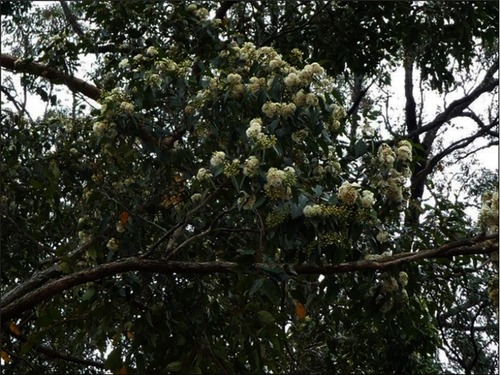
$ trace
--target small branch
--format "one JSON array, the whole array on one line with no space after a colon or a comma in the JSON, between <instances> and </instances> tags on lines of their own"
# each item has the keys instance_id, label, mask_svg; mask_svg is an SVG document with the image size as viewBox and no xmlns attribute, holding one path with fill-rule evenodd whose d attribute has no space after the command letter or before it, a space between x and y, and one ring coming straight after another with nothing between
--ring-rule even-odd
<instances>
[{"instance_id":1,"label":"small branch","mask_svg":"<svg viewBox=\"0 0 500 375\"><path fill-rule=\"evenodd\" d=\"M202 274L244 272L237 263L220 261L212 262L185 262L141 259L136 257L132 257L100 265L52 280L41 286L37 289L20 296L15 300L0 309L3 321L7 321L42 302L73 287L114 275L132 271L147 272L166 274L178 273L197 274ZM384 270L396 266L425 259L446 258L462 255L488 254L498 250L498 233L492 235L482 236L450 243L435 249L425 250L412 253L402 253L390 256L376 261L370 260L364 260L324 266L316 265L301 265L294 268L297 274L328 274L345 273L366 270ZM254 264L255 270L266 269L269 265L262 263Z\"/></svg>"},{"instance_id":2,"label":"small branch","mask_svg":"<svg viewBox=\"0 0 500 375\"><path fill-rule=\"evenodd\" d=\"M455 142L429 160L425 168L420 171L415 177L413 181L416 182L421 181L429 175L433 170L436 165L444 158L448 155L455 151L466 147L472 143L477 139L482 136L489 131L493 127L497 125L493 124L487 127L480 130L475 134L469 137L461 139Z\"/></svg>"},{"instance_id":3,"label":"small branch","mask_svg":"<svg viewBox=\"0 0 500 375\"><path fill-rule=\"evenodd\" d=\"M81 38L83 38L84 34L81 28L73 14L71 12L65 0L59 0L59 4L60 3L63 10L63 12L66 18L74 32Z\"/></svg>"},{"instance_id":4,"label":"small branch","mask_svg":"<svg viewBox=\"0 0 500 375\"><path fill-rule=\"evenodd\" d=\"M58 351L46 345L36 344L32 346L32 349L47 356L51 358L64 360L65 361L83 365L86 366L90 366L102 369L104 369L104 363L97 361L84 359L66 354L66 353ZM8 331L9 334L22 342L28 342L27 336L22 335L17 335L9 330Z\"/></svg>"},{"instance_id":5,"label":"small branch","mask_svg":"<svg viewBox=\"0 0 500 375\"><path fill-rule=\"evenodd\" d=\"M26 109L24 105L22 105L12 96L7 88L3 86L0 86L0 89L2 92L7 98L16 108L19 113L22 114L26 115L30 121L30 122L34 122L31 116L27 110Z\"/></svg>"}]
</instances>

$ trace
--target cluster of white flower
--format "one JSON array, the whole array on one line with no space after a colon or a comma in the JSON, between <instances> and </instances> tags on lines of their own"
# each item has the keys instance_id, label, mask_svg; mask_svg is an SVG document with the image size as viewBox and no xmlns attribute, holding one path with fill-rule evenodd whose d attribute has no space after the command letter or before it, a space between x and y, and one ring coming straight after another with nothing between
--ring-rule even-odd
<instances>
[{"instance_id":1,"label":"cluster of white flower","mask_svg":"<svg viewBox=\"0 0 500 375\"><path fill-rule=\"evenodd\" d=\"M381 243L383 243L388 241L390 237L389 233L386 231L381 231L377 234L376 239Z\"/></svg>"},{"instance_id":2,"label":"cluster of white flower","mask_svg":"<svg viewBox=\"0 0 500 375\"><path fill-rule=\"evenodd\" d=\"M249 83L247 86L248 91L255 94L257 92L261 89L267 87L267 82L265 78L252 77L249 79Z\"/></svg>"},{"instance_id":3,"label":"cluster of white flower","mask_svg":"<svg viewBox=\"0 0 500 375\"><path fill-rule=\"evenodd\" d=\"M262 111L266 116L271 118L280 116L285 117L289 117L293 115L296 109L296 105L293 103L278 103L267 101L262 107Z\"/></svg>"},{"instance_id":4,"label":"cluster of white flower","mask_svg":"<svg viewBox=\"0 0 500 375\"><path fill-rule=\"evenodd\" d=\"M378 159L379 162L386 166L392 166L395 160L395 154L391 147L387 144L383 143L379 148L377 155Z\"/></svg>"},{"instance_id":5,"label":"cluster of white flower","mask_svg":"<svg viewBox=\"0 0 500 375\"><path fill-rule=\"evenodd\" d=\"M268 171L266 176L267 184L274 187L280 186L284 183L285 177L285 171L274 167L270 167Z\"/></svg>"},{"instance_id":6,"label":"cluster of white flower","mask_svg":"<svg viewBox=\"0 0 500 375\"><path fill-rule=\"evenodd\" d=\"M264 189L266 193L270 198L274 199L278 198L285 199L290 199L292 195L291 187L296 183L296 174L294 168L290 167L287 167L283 170L274 167L270 167L266 175L266 184L264 185Z\"/></svg>"},{"instance_id":7,"label":"cluster of white flower","mask_svg":"<svg viewBox=\"0 0 500 375\"><path fill-rule=\"evenodd\" d=\"M118 241L114 238L111 238L107 243L107 248L112 251L117 251L119 249L119 245Z\"/></svg>"},{"instance_id":8,"label":"cluster of white flower","mask_svg":"<svg viewBox=\"0 0 500 375\"><path fill-rule=\"evenodd\" d=\"M159 54L157 53L159 53L157 48L153 46L151 46L147 48L146 53L150 56L154 57L155 56Z\"/></svg>"},{"instance_id":9,"label":"cluster of white flower","mask_svg":"<svg viewBox=\"0 0 500 375\"><path fill-rule=\"evenodd\" d=\"M398 146L396 150L396 154L398 159L403 162L408 162L412 160L412 146L410 142L406 140L405 140L398 142Z\"/></svg>"},{"instance_id":10,"label":"cluster of white flower","mask_svg":"<svg viewBox=\"0 0 500 375\"><path fill-rule=\"evenodd\" d=\"M369 208L373 206L374 202L374 196L373 192L366 190L362 191L361 202L362 207L367 208Z\"/></svg>"},{"instance_id":11,"label":"cluster of white flower","mask_svg":"<svg viewBox=\"0 0 500 375\"><path fill-rule=\"evenodd\" d=\"M121 60L119 64L118 63L118 67L123 69L129 67L130 64L128 58L124 58L126 59Z\"/></svg>"},{"instance_id":12,"label":"cluster of white flower","mask_svg":"<svg viewBox=\"0 0 500 375\"><path fill-rule=\"evenodd\" d=\"M488 234L498 232L499 228L499 218L498 191L492 193L491 192L483 194L482 199L482 207L479 216L479 222L482 228L486 230Z\"/></svg>"},{"instance_id":13,"label":"cluster of white flower","mask_svg":"<svg viewBox=\"0 0 500 375\"><path fill-rule=\"evenodd\" d=\"M209 179L212 177L212 173L206 169L204 168L200 168L197 173L196 178L196 179L200 181L204 181Z\"/></svg>"},{"instance_id":14,"label":"cluster of white flower","mask_svg":"<svg viewBox=\"0 0 500 375\"><path fill-rule=\"evenodd\" d=\"M313 217L322 216L323 214L323 210L321 205L317 204L312 204L314 205L308 205L304 207L303 212L304 216L307 217Z\"/></svg>"},{"instance_id":15,"label":"cluster of white flower","mask_svg":"<svg viewBox=\"0 0 500 375\"><path fill-rule=\"evenodd\" d=\"M243 170L243 174L247 176L251 177L255 176L258 170L259 161L257 157L252 155L248 158L245 161Z\"/></svg>"},{"instance_id":16,"label":"cluster of white flower","mask_svg":"<svg viewBox=\"0 0 500 375\"><path fill-rule=\"evenodd\" d=\"M314 107L318 106L319 102L318 96L312 93L305 93L304 90L300 90L294 94L292 99L294 104L298 107L310 106Z\"/></svg>"},{"instance_id":17,"label":"cluster of white flower","mask_svg":"<svg viewBox=\"0 0 500 375\"><path fill-rule=\"evenodd\" d=\"M151 86L158 88L162 88L161 87L163 81L159 74L148 72L146 72L145 77L146 83Z\"/></svg>"},{"instance_id":18,"label":"cluster of white flower","mask_svg":"<svg viewBox=\"0 0 500 375\"><path fill-rule=\"evenodd\" d=\"M155 67L161 71L172 72L174 72L178 71L179 67L177 63L170 59L166 58L162 58L162 59L155 61Z\"/></svg>"},{"instance_id":19,"label":"cluster of white flower","mask_svg":"<svg viewBox=\"0 0 500 375\"><path fill-rule=\"evenodd\" d=\"M262 121L260 118L256 118L250 121L250 125L246 132L247 137L258 145L261 149L266 149L274 145L277 139L273 136L268 136L262 133Z\"/></svg>"},{"instance_id":20,"label":"cluster of white flower","mask_svg":"<svg viewBox=\"0 0 500 375\"><path fill-rule=\"evenodd\" d=\"M124 101L120 104L120 108L124 113L128 114L132 114L134 112L135 108L133 104L129 102L125 101Z\"/></svg>"},{"instance_id":21,"label":"cluster of white flower","mask_svg":"<svg viewBox=\"0 0 500 375\"><path fill-rule=\"evenodd\" d=\"M226 156L224 152L222 151L217 151L213 153L211 158L210 160L210 164L215 167L217 167L224 164L224 163Z\"/></svg>"},{"instance_id":22,"label":"cluster of white flower","mask_svg":"<svg viewBox=\"0 0 500 375\"><path fill-rule=\"evenodd\" d=\"M101 136L105 134L109 128L109 127L108 123L104 122L95 122L93 126L93 131L97 136Z\"/></svg>"},{"instance_id":23,"label":"cluster of white flower","mask_svg":"<svg viewBox=\"0 0 500 375\"><path fill-rule=\"evenodd\" d=\"M198 7L196 4L192 3L187 6L187 10L193 13L195 16L201 20L203 20L207 19L209 15L209 11L205 8L201 7L202 8L198 8Z\"/></svg>"},{"instance_id":24,"label":"cluster of white flower","mask_svg":"<svg viewBox=\"0 0 500 375\"><path fill-rule=\"evenodd\" d=\"M230 86L231 97L236 98L241 96L244 92L245 91L244 86L242 83L242 78L240 74L236 73L229 73L226 78L227 82ZM211 86L218 86L218 81L216 80L212 80L211 82Z\"/></svg>"},{"instance_id":25,"label":"cluster of white flower","mask_svg":"<svg viewBox=\"0 0 500 375\"><path fill-rule=\"evenodd\" d=\"M338 192L338 196L339 200L348 205L353 205L359 197L359 193L357 189L357 185L351 184L347 181L346 181L339 187Z\"/></svg>"}]
</instances>

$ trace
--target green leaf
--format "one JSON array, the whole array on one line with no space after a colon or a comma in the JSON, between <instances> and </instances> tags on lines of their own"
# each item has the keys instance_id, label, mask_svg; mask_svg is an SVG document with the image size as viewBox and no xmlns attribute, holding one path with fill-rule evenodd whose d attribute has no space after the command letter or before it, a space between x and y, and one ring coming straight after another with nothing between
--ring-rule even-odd
<instances>
[{"instance_id":1,"label":"green leaf","mask_svg":"<svg viewBox=\"0 0 500 375\"><path fill-rule=\"evenodd\" d=\"M354 149L356 158L365 154L368 148L366 143L362 140L358 140L355 145Z\"/></svg>"},{"instance_id":2,"label":"green leaf","mask_svg":"<svg viewBox=\"0 0 500 375\"><path fill-rule=\"evenodd\" d=\"M175 362L171 362L166 366L166 370L168 371L177 372L181 370L182 368L182 362L180 361L173 361Z\"/></svg>"},{"instance_id":3,"label":"green leaf","mask_svg":"<svg viewBox=\"0 0 500 375\"><path fill-rule=\"evenodd\" d=\"M95 293L96 291L94 287L89 287L82 296L81 299L83 301L87 301L91 299Z\"/></svg>"},{"instance_id":4,"label":"green leaf","mask_svg":"<svg viewBox=\"0 0 500 375\"><path fill-rule=\"evenodd\" d=\"M257 317L260 322L267 325L273 324L275 321L275 319L271 313L267 311L263 310L262 310L258 312L257 313Z\"/></svg>"},{"instance_id":5,"label":"green leaf","mask_svg":"<svg viewBox=\"0 0 500 375\"><path fill-rule=\"evenodd\" d=\"M112 370L110 371L115 371L119 369L122 366L121 348L117 348L113 349L108 356L104 363L105 368Z\"/></svg>"}]
</instances>

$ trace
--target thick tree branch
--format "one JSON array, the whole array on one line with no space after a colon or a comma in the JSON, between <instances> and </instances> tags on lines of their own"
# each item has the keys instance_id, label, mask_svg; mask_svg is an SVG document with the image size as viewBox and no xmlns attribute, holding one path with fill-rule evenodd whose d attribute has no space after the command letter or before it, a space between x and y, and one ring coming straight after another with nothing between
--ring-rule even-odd
<instances>
[{"instance_id":1,"label":"thick tree branch","mask_svg":"<svg viewBox=\"0 0 500 375\"><path fill-rule=\"evenodd\" d=\"M239 264L232 262L184 262L141 259L136 257L132 257L109 263L61 277L55 280L50 281L44 285L20 297L0 310L3 321L7 321L42 302L73 287L114 275L134 271L167 274L177 273L206 274L218 273L251 272L247 270L242 270ZM412 253L403 253L376 260L364 260L324 266L312 265L303 265L295 267L296 274L331 274L353 272L365 270L382 270L408 263L425 259L446 258L462 255L483 254L488 254L498 250L498 233L492 235L484 236L453 242L435 249L425 250ZM266 271L270 265L260 263L255 265L255 271Z\"/></svg>"},{"instance_id":2,"label":"thick tree branch","mask_svg":"<svg viewBox=\"0 0 500 375\"><path fill-rule=\"evenodd\" d=\"M14 72L21 72L31 74L45 79L54 84L59 84L67 86L71 91L82 94L87 97L96 101L101 97L101 91L99 88L71 75L61 72L58 70L35 62L23 61L7 54L0 54L0 66ZM185 132L185 129L161 139L147 130L144 124L139 123L134 129L134 135L138 136L144 143L157 148L171 148L176 140L180 139Z\"/></svg>"},{"instance_id":3,"label":"thick tree branch","mask_svg":"<svg viewBox=\"0 0 500 375\"><path fill-rule=\"evenodd\" d=\"M438 115L430 122L414 131L412 131L408 134L408 138L412 138L429 131L429 130L437 128L453 118L460 116L466 108L484 93L493 91L498 86L499 82L498 78L493 77L497 71L499 62L497 59L492 66L487 72L484 78L476 88L467 95L454 101L442 112Z\"/></svg>"},{"instance_id":4,"label":"thick tree branch","mask_svg":"<svg viewBox=\"0 0 500 375\"><path fill-rule=\"evenodd\" d=\"M95 86L88 83L83 80L42 64L27 61L25 62L13 56L5 54L0 54L0 66L14 72L21 72L30 74L47 79L50 82L54 84L62 84L68 87L71 91L80 93L96 101L98 100L101 94L101 90Z\"/></svg>"},{"instance_id":5,"label":"thick tree branch","mask_svg":"<svg viewBox=\"0 0 500 375\"><path fill-rule=\"evenodd\" d=\"M215 16L215 18L222 19L224 19L226 16L227 11L236 3L239 1L237 0L226 0L222 2L220 6L217 10Z\"/></svg>"}]
</instances>

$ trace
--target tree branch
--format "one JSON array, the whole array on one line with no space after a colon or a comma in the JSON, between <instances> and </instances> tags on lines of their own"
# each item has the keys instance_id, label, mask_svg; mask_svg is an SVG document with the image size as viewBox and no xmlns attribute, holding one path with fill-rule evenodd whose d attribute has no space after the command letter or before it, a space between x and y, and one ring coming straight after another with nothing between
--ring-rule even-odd
<instances>
[{"instance_id":1,"label":"tree branch","mask_svg":"<svg viewBox=\"0 0 500 375\"><path fill-rule=\"evenodd\" d=\"M461 115L464 109L466 108L480 96L484 93L491 92L494 88L498 86L499 82L498 78L492 78L498 69L499 60L497 59L492 66L487 72L483 80L475 89L465 96L452 102L443 112L438 115L430 122L416 130L409 133L407 137L411 138L415 137L428 131L439 127L451 119Z\"/></svg>"},{"instance_id":2,"label":"tree branch","mask_svg":"<svg viewBox=\"0 0 500 375\"><path fill-rule=\"evenodd\" d=\"M448 155L457 150L466 147L475 141L475 140L484 135L487 134L492 127L496 126L496 124L492 124L482 129L475 134L469 137L461 139L453 143L445 149L430 159L424 169L422 169L415 177L413 183L421 181L429 175L433 170L436 165L444 158Z\"/></svg>"},{"instance_id":3,"label":"tree branch","mask_svg":"<svg viewBox=\"0 0 500 375\"><path fill-rule=\"evenodd\" d=\"M220 6L217 10L215 16L215 18L221 19L225 18L227 12L234 4L238 2L238 0L226 0L222 2Z\"/></svg>"},{"instance_id":4,"label":"tree branch","mask_svg":"<svg viewBox=\"0 0 500 375\"><path fill-rule=\"evenodd\" d=\"M60 3L63 10L63 12L66 18L74 32L80 37L83 38L84 34L81 28L73 14L71 12L65 0L59 0L59 4Z\"/></svg>"},{"instance_id":5,"label":"tree branch","mask_svg":"<svg viewBox=\"0 0 500 375\"><path fill-rule=\"evenodd\" d=\"M0 311L3 321L8 321L21 313L54 296L76 286L117 274L133 271L167 274L177 273L198 274L245 272L252 272L243 270L238 263L221 261L215 262L183 262L143 259L132 257L97 266L52 280L35 290L29 292L1 308ZM363 260L332 265L321 266L315 265L302 265L294 268L297 274L331 274L353 272L365 270L382 270L407 263L425 259L446 258L461 255L488 254L498 250L498 233L487 236L480 236L447 244L438 248L411 253L402 253L383 258L379 260ZM259 263L254 265L254 271L265 270L269 268L268 264Z\"/></svg>"},{"instance_id":6,"label":"tree branch","mask_svg":"<svg viewBox=\"0 0 500 375\"><path fill-rule=\"evenodd\" d=\"M43 354L51 358L64 360L65 361L83 365L88 366L96 367L104 370L104 363L98 361L90 360L72 356L66 353L58 351L46 345L34 344L32 347L35 351ZM28 338L24 335L14 334L12 331L8 330L9 334L22 342L28 342Z\"/></svg>"},{"instance_id":7,"label":"tree branch","mask_svg":"<svg viewBox=\"0 0 500 375\"><path fill-rule=\"evenodd\" d=\"M68 87L71 91L80 93L96 101L98 100L101 94L101 90L95 86L88 83L83 80L42 64L18 59L13 56L5 54L0 54L0 66L14 72L21 72L35 75L46 79L53 84L62 84Z\"/></svg>"},{"instance_id":8,"label":"tree branch","mask_svg":"<svg viewBox=\"0 0 500 375\"><path fill-rule=\"evenodd\" d=\"M98 101L102 93L99 88L71 75L61 72L58 70L45 65L30 61L23 61L7 54L0 54L0 66L14 72L21 72L31 74L46 79L53 84L59 84L67 86L71 91L82 94L91 99ZM134 130L134 134L145 143L156 148L171 148L176 140L180 139L185 132L185 129L161 139L149 131L144 124L138 123Z\"/></svg>"}]
</instances>

